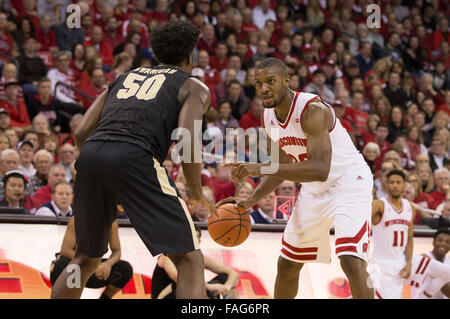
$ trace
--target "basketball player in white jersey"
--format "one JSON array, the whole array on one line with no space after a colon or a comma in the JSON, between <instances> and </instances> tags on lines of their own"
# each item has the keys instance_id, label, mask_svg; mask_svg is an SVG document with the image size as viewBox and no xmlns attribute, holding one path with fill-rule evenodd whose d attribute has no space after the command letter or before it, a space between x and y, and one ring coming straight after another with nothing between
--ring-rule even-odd
<instances>
[{"instance_id":1,"label":"basketball player in white jersey","mask_svg":"<svg viewBox=\"0 0 450 319\"><path fill-rule=\"evenodd\" d=\"M406 281L411 287L411 299L446 299L450 298L450 257L446 255L450 249L450 228L441 228L433 235L433 250L420 256L413 256L413 259L411 275Z\"/></svg>"},{"instance_id":2,"label":"basketball player in white jersey","mask_svg":"<svg viewBox=\"0 0 450 319\"><path fill-rule=\"evenodd\" d=\"M229 198L217 203L234 202L239 206L248 209L255 205L257 201L272 191L285 180L302 183L302 188L294 210L284 231L274 294L275 298L294 298L298 292L298 282L300 271L304 263L314 262L331 263L331 253L329 232L334 222L336 241L336 253L340 260L341 266L349 280L353 298L373 298L373 291L367 284L369 278L366 268L373 182L372 175L362 156L355 147L349 135L337 119L331 106L325 103L319 95L293 91L289 89L289 76L285 66L279 59L268 58L261 61L255 72L256 93L262 98L265 109L262 115L262 126L264 126L270 142L275 142L279 148L278 171L267 175L262 168L265 164L243 163L236 163L232 173L233 179L241 181L248 177L264 176L262 181L248 199Z\"/></svg>"},{"instance_id":3,"label":"basketball player in white jersey","mask_svg":"<svg viewBox=\"0 0 450 319\"><path fill-rule=\"evenodd\" d=\"M401 299L404 280L409 277L411 273L413 252L414 209L407 199L402 198L405 184L405 176L403 172L399 170L391 170L387 176L388 184L387 188L388 192L388 196L373 201L372 208L372 233L373 253L370 259L370 263L369 267L375 289L375 297L379 299Z\"/></svg>"}]
</instances>

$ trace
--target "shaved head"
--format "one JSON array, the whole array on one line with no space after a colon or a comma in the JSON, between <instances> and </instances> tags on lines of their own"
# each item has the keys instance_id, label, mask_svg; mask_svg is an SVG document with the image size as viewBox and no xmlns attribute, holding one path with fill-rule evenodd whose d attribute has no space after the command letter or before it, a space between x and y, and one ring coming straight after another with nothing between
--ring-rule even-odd
<instances>
[{"instance_id":1,"label":"shaved head","mask_svg":"<svg viewBox=\"0 0 450 319\"><path fill-rule=\"evenodd\" d=\"M274 68L284 76L286 76L288 75L288 71L286 65L280 60L275 58L269 57L271 58L266 58L260 62L256 68L256 70L267 68L270 68L268 67Z\"/></svg>"}]
</instances>

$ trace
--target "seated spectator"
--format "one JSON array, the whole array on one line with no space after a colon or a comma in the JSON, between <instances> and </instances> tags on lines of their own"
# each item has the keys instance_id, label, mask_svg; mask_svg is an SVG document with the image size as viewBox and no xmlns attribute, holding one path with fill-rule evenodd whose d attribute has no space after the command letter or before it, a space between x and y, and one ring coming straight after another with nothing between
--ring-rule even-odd
<instances>
[{"instance_id":1,"label":"seated spectator","mask_svg":"<svg viewBox=\"0 0 450 319\"><path fill-rule=\"evenodd\" d=\"M238 128L239 126L239 122L233 117L230 102L226 100L222 100L219 104L218 108L219 116L218 120L215 122L215 126L222 130L222 134L225 138L226 134L226 129L229 128Z\"/></svg>"},{"instance_id":2,"label":"seated spectator","mask_svg":"<svg viewBox=\"0 0 450 319\"><path fill-rule=\"evenodd\" d=\"M228 57L228 61L227 68L220 71L220 75L222 78L222 80L225 80L227 70L232 69L236 71L236 80L242 85L244 81L246 76L246 72L242 68L242 64L241 59L239 55L235 53L236 54L232 54Z\"/></svg>"},{"instance_id":3,"label":"seated spectator","mask_svg":"<svg viewBox=\"0 0 450 319\"><path fill-rule=\"evenodd\" d=\"M29 117L33 118L38 115L42 115L46 117L50 125L50 128L56 132L69 132L69 120L66 116L79 113L84 113L85 111L80 105L73 103L66 103L52 97L51 84L50 79L44 77L39 80L37 87L38 93L32 96L26 94L25 101L27 106Z\"/></svg>"},{"instance_id":4,"label":"seated spectator","mask_svg":"<svg viewBox=\"0 0 450 319\"><path fill-rule=\"evenodd\" d=\"M274 221L274 204L275 192L272 192L265 196L257 202L258 208L250 213L251 223L254 224L272 224ZM282 216L277 216L277 218L282 218Z\"/></svg>"},{"instance_id":5,"label":"seated spectator","mask_svg":"<svg viewBox=\"0 0 450 319\"><path fill-rule=\"evenodd\" d=\"M416 167L415 172L419 177L421 188L422 191L428 194L432 192L434 188L434 185L433 174L430 167L427 163L423 162L419 162L419 158L416 162Z\"/></svg>"},{"instance_id":6,"label":"seated spectator","mask_svg":"<svg viewBox=\"0 0 450 319\"><path fill-rule=\"evenodd\" d=\"M434 138L436 131L443 129L448 129L449 127L449 115L446 113L442 111L438 111L434 116L432 120L432 126L430 130L429 131L430 136Z\"/></svg>"},{"instance_id":7,"label":"seated spectator","mask_svg":"<svg viewBox=\"0 0 450 319\"><path fill-rule=\"evenodd\" d=\"M233 80L229 82L227 93L225 98L229 101L230 106L232 110L232 114L235 119L239 121L243 115L249 111L250 107L250 102L249 98L245 96L242 86L237 80Z\"/></svg>"},{"instance_id":8,"label":"seated spectator","mask_svg":"<svg viewBox=\"0 0 450 319\"><path fill-rule=\"evenodd\" d=\"M202 29L199 39L197 47L200 52L200 50L204 50L210 55L214 55L217 43L214 27L212 24L205 24Z\"/></svg>"},{"instance_id":9,"label":"seated spectator","mask_svg":"<svg viewBox=\"0 0 450 319\"><path fill-rule=\"evenodd\" d=\"M205 126L206 124L205 131L205 136L204 140L211 141L212 141L216 138L220 138L222 140L224 139L222 131L219 127L216 126L216 121L217 121L219 117L219 113L214 108L210 107L205 113L204 116Z\"/></svg>"},{"instance_id":10,"label":"seated spectator","mask_svg":"<svg viewBox=\"0 0 450 319\"><path fill-rule=\"evenodd\" d=\"M434 205L434 201L432 197L428 194L422 191L420 183L420 177L416 174L410 174L408 178L408 184L411 184L413 188L413 196L410 200L419 206L426 209L431 209ZM416 209L416 215L414 221L415 224L420 224L421 218L431 218L432 215L424 211Z\"/></svg>"},{"instance_id":11,"label":"seated spectator","mask_svg":"<svg viewBox=\"0 0 450 319\"><path fill-rule=\"evenodd\" d=\"M6 173L10 171L14 171L18 170L19 164L19 155L16 150L8 149L4 149L0 154L0 177L4 177Z\"/></svg>"},{"instance_id":12,"label":"seated spectator","mask_svg":"<svg viewBox=\"0 0 450 319\"><path fill-rule=\"evenodd\" d=\"M87 49L83 44L77 43L74 47L72 51L72 56L70 64L69 68L70 67L74 72L74 76L75 82L78 86L79 85L81 74L84 70L86 66L87 62L86 53Z\"/></svg>"},{"instance_id":13,"label":"seated spectator","mask_svg":"<svg viewBox=\"0 0 450 319\"><path fill-rule=\"evenodd\" d=\"M360 53L355 56L355 60L356 60L359 66L361 75L364 77L367 72L372 68L375 62L375 61L372 55L372 44L369 42L363 42L360 49Z\"/></svg>"},{"instance_id":14,"label":"seated spectator","mask_svg":"<svg viewBox=\"0 0 450 319\"><path fill-rule=\"evenodd\" d=\"M44 13L40 19L40 27L36 33L36 39L38 43L38 51L48 51L53 54L59 50L56 44L56 36L54 30L51 28L52 24L52 18L50 14Z\"/></svg>"},{"instance_id":15,"label":"seated spectator","mask_svg":"<svg viewBox=\"0 0 450 319\"><path fill-rule=\"evenodd\" d=\"M24 141L19 142L17 148L19 156L19 164L18 169L28 180L32 176L36 174L36 170L32 162L33 158L34 151L33 148L33 144L32 142L28 140L24 140Z\"/></svg>"},{"instance_id":16,"label":"seated spectator","mask_svg":"<svg viewBox=\"0 0 450 319\"><path fill-rule=\"evenodd\" d=\"M217 69L219 73L220 72L228 67L228 48L225 42L218 42L215 51L215 55L211 56L210 57L210 65L212 69Z\"/></svg>"},{"instance_id":17,"label":"seated spectator","mask_svg":"<svg viewBox=\"0 0 450 319\"><path fill-rule=\"evenodd\" d=\"M18 52L22 54L24 52L24 48L23 46L27 39L31 37L34 38L36 37L35 27L32 20L28 17L24 17L20 18L17 23L17 29L16 29L10 33L13 37L17 46L18 50Z\"/></svg>"},{"instance_id":18,"label":"seated spectator","mask_svg":"<svg viewBox=\"0 0 450 319\"><path fill-rule=\"evenodd\" d=\"M11 148L11 144L9 139L7 135L5 133L1 132L0 133L0 153L4 150L9 149Z\"/></svg>"},{"instance_id":19,"label":"seated spectator","mask_svg":"<svg viewBox=\"0 0 450 319\"><path fill-rule=\"evenodd\" d=\"M403 108L397 105L394 105L391 110L390 112L389 121L389 134L387 138L387 141L392 144L396 138L399 134L404 134L405 132L404 117L403 112Z\"/></svg>"},{"instance_id":20,"label":"seated spectator","mask_svg":"<svg viewBox=\"0 0 450 319\"><path fill-rule=\"evenodd\" d=\"M9 113L11 120L11 127L15 127L21 130L27 129L31 125L26 105L24 101L19 98L19 92L20 84L16 80L12 79L5 83L5 98L0 100L0 107L5 109Z\"/></svg>"},{"instance_id":21,"label":"seated spectator","mask_svg":"<svg viewBox=\"0 0 450 319\"><path fill-rule=\"evenodd\" d=\"M100 68L96 68L92 70L91 85L83 87L83 92L95 99L106 89L108 85L106 77L104 71ZM84 109L87 111L94 100L87 98L83 96L81 99L81 103Z\"/></svg>"},{"instance_id":22,"label":"seated spectator","mask_svg":"<svg viewBox=\"0 0 450 319\"><path fill-rule=\"evenodd\" d=\"M29 130L23 133L21 137L21 141L26 140L30 141L33 145L33 149L35 153L39 148L40 146L39 144L38 135L35 131Z\"/></svg>"},{"instance_id":23,"label":"seated spectator","mask_svg":"<svg viewBox=\"0 0 450 319\"><path fill-rule=\"evenodd\" d=\"M326 78L325 74L323 70L319 69L319 70L314 71L312 81L312 83L308 84L304 89L305 92L312 93L319 95L324 99L324 101L330 104L334 104L335 96L332 90L329 89L325 84Z\"/></svg>"},{"instance_id":24,"label":"seated spectator","mask_svg":"<svg viewBox=\"0 0 450 319\"><path fill-rule=\"evenodd\" d=\"M39 209L43 204L52 200L52 193L56 184L63 181L66 182L66 176L65 169L62 165L58 164L53 164L50 169L48 175L48 180L47 184L43 186L36 191L32 197L33 209Z\"/></svg>"},{"instance_id":25,"label":"seated spectator","mask_svg":"<svg viewBox=\"0 0 450 319\"><path fill-rule=\"evenodd\" d=\"M17 149L18 141L19 143L19 138L15 130L11 128L8 128L4 130L5 135L8 137L10 144L10 148L15 149ZM1 128L0 131L1 133Z\"/></svg>"},{"instance_id":26,"label":"seated spectator","mask_svg":"<svg viewBox=\"0 0 450 319\"><path fill-rule=\"evenodd\" d=\"M78 155L76 150L74 146L72 144L66 143L59 147L58 153L58 157L59 159L58 163L65 167L66 175L66 179L68 183L72 178L71 173L71 165L76 159Z\"/></svg>"},{"instance_id":27,"label":"seated spectator","mask_svg":"<svg viewBox=\"0 0 450 319\"><path fill-rule=\"evenodd\" d=\"M109 258L102 258L101 262L96 270L87 281L86 287L91 288L99 288L106 287L101 294L100 299L110 299L120 291L133 277L133 270L131 265L127 262L120 259L121 255L120 241L118 233L118 224L115 220L111 226L111 230L108 241L111 252ZM51 284L54 285L59 276L64 274L64 270L75 256L76 252L76 241L74 217L71 217L68 223L62 244L60 252L56 254L56 258L52 263L50 275Z\"/></svg>"},{"instance_id":28,"label":"seated spectator","mask_svg":"<svg viewBox=\"0 0 450 319\"><path fill-rule=\"evenodd\" d=\"M22 214L30 214L28 210L23 207L26 206L25 191L26 184L27 182L24 176L18 171L8 171L3 180L4 190L4 197L2 201L0 201L0 207L22 208L23 210ZM19 212L16 214L20 214Z\"/></svg>"},{"instance_id":29,"label":"seated spectator","mask_svg":"<svg viewBox=\"0 0 450 319\"><path fill-rule=\"evenodd\" d=\"M444 162L446 159L446 147L445 149L446 144L441 140L439 139L433 139L433 140L429 149L428 155L430 160L430 166L433 173L436 169L443 168L444 164Z\"/></svg>"},{"instance_id":30,"label":"seated spectator","mask_svg":"<svg viewBox=\"0 0 450 319\"><path fill-rule=\"evenodd\" d=\"M245 181L236 186L234 197L241 199L246 199L250 196L253 191L253 186L248 182Z\"/></svg>"},{"instance_id":31,"label":"seated spectator","mask_svg":"<svg viewBox=\"0 0 450 319\"><path fill-rule=\"evenodd\" d=\"M3 108L0 108L0 130L1 132L5 132L6 130L10 129L11 118L7 110Z\"/></svg>"},{"instance_id":32,"label":"seated spectator","mask_svg":"<svg viewBox=\"0 0 450 319\"><path fill-rule=\"evenodd\" d=\"M255 82L255 67L251 67L247 69L246 77L243 84L244 93L250 100L254 99L256 95Z\"/></svg>"},{"instance_id":33,"label":"seated spectator","mask_svg":"<svg viewBox=\"0 0 450 319\"><path fill-rule=\"evenodd\" d=\"M251 107L249 111L242 116L239 123L241 127L245 130L252 127L256 128L261 126L261 116L264 109L262 101L262 99L258 97L255 97L251 102Z\"/></svg>"},{"instance_id":34,"label":"seated spectator","mask_svg":"<svg viewBox=\"0 0 450 319\"><path fill-rule=\"evenodd\" d=\"M73 209L72 205L73 197L73 190L71 185L67 182L62 181L57 183L52 190L51 201L45 203L36 211L35 216L53 216L68 217L73 216Z\"/></svg>"},{"instance_id":35,"label":"seated spectator","mask_svg":"<svg viewBox=\"0 0 450 319\"><path fill-rule=\"evenodd\" d=\"M8 25L7 14L1 11L0 16L0 52L1 52L11 57L15 56L14 55L17 50L17 45L14 40L12 36L8 30ZM7 60L6 57L2 57L2 60Z\"/></svg>"},{"instance_id":36,"label":"seated spectator","mask_svg":"<svg viewBox=\"0 0 450 319\"><path fill-rule=\"evenodd\" d=\"M59 142L59 137L55 134L51 134L43 137L43 145L42 149L46 150L51 154L54 159L54 162L58 163L58 156L59 152L58 148Z\"/></svg>"},{"instance_id":37,"label":"seated spectator","mask_svg":"<svg viewBox=\"0 0 450 319\"><path fill-rule=\"evenodd\" d=\"M72 24L67 20L71 18L71 15L67 14L65 21L60 24L53 27L55 33L56 43L60 51L66 51L70 52L74 46L78 43L84 43L84 33L81 28L68 27Z\"/></svg>"},{"instance_id":38,"label":"seated spectator","mask_svg":"<svg viewBox=\"0 0 450 319\"><path fill-rule=\"evenodd\" d=\"M379 199L383 198L387 196L388 196L387 188L388 184L387 175L390 171L394 169L394 165L392 162L386 161L381 163L381 167L379 171L379 177L374 180L374 185L376 188L376 198ZM378 171L375 172L378 173Z\"/></svg>"},{"instance_id":39,"label":"seated spectator","mask_svg":"<svg viewBox=\"0 0 450 319\"><path fill-rule=\"evenodd\" d=\"M37 86L39 79L46 76L47 72L47 68L43 61L40 57L36 55L37 50L36 46L37 42L34 38L30 37L24 41L24 51L17 59L19 63L19 81L22 86L22 91L26 94L34 95L37 94Z\"/></svg>"},{"instance_id":40,"label":"seated spectator","mask_svg":"<svg viewBox=\"0 0 450 319\"><path fill-rule=\"evenodd\" d=\"M192 217L194 221L207 222L211 215L209 211L206 207L195 204L190 207L192 211L193 216ZM214 194L210 188L203 186L202 189L203 196L209 201L212 206L214 206L215 202L214 198Z\"/></svg>"},{"instance_id":41,"label":"seated spectator","mask_svg":"<svg viewBox=\"0 0 450 319\"><path fill-rule=\"evenodd\" d=\"M434 191L430 192L429 196L430 195L433 198L434 202L432 209L436 209L446 198L449 193L450 184L450 172L445 168L435 169L433 176L434 174L434 178L435 184L436 186Z\"/></svg>"},{"instance_id":42,"label":"seated spectator","mask_svg":"<svg viewBox=\"0 0 450 319\"><path fill-rule=\"evenodd\" d=\"M288 73L293 73L296 67L300 65L300 60L295 56L291 54L292 45L289 37L285 36L285 37L281 38L279 42L277 47L277 51L272 55L273 57L278 59L285 63L288 68Z\"/></svg>"},{"instance_id":43,"label":"seated spectator","mask_svg":"<svg viewBox=\"0 0 450 319\"><path fill-rule=\"evenodd\" d=\"M85 46L89 45L93 45L96 47L97 51L102 58L105 65L110 67L113 63L114 59L113 53L113 49L109 43L103 38L103 31L101 27L96 25L94 25L91 30L91 40L87 42L84 43Z\"/></svg>"},{"instance_id":44,"label":"seated spectator","mask_svg":"<svg viewBox=\"0 0 450 319\"><path fill-rule=\"evenodd\" d=\"M85 69L80 75L80 80L78 86L78 88L82 91L84 91L91 86L92 82L91 80L92 78L92 74L93 70L99 68L103 69L103 59L100 55L96 54L95 55L88 59L87 62Z\"/></svg>"},{"instance_id":45,"label":"seated spectator","mask_svg":"<svg viewBox=\"0 0 450 319\"><path fill-rule=\"evenodd\" d=\"M124 37L120 30L119 31L120 23L116 17L112 16L108 18L104 31L103 38L103 39L110 44L113 49L113 50L124 41Z\"/></svg>"},{"instance_id":46,"label":"seated spectator","mask_svg":"<svg viewBox=\"0 0 450 319\"><path fill-rule=\"evenodd\" d=\"M36 174L30 177L28 188L28 193L31 197L43 186L47 185L49 171L52 166L54 160L52 156L48 151L44 150L39 150L34 154L33 159L33 163L36 169Z\"/></svg>"},{"instance_id":47,"label":"seated spectator","mask_svg":"<svg viewBox=\"0 0 450 319\"><path fill-rule=\"evenodd\" d=\"M60 141L60 145L67 143L74 145L74 142L73 135L77 128L83 117L83 114L74 114L70 120L69 124L70 130L70 134L66 137Z\"/></svg>"},{"instance_id":48,"label":"seated spectator","mask_svg":"<svg viewBox=\"0 0 450 319\"><path fill-rule=\"evenodd\" d=\"M236 71L233 69L227 69L226 73L226 77L224 81L216 85L214 89L215 97L216 95L217 100L221 100L225 98L227 94L229 86L231 82L231 81L236 80Z\"/></svg>"},{"instance_id":49,"label":"seated spectator","mask_svg":"<svg viewBox=\"0 0 450 319\"><path fill-rule=\"evenodd\" d=\"M55 92L55 87L59 81L73 87L76 85L75 78L75 73L70 67L70 52L62 51L58 53L56 60L56 67L48 71L47 76L51 82L51 92ZM74 91L73 91L62 85L59 85L56 91L55 98L67 103L76 103Z\"/></svg>"},{"instance_id":50,"label":"seated spectator","mask_svg":"<svg viewBox=\"0 0 450 319\"><path fill-rule=\"evenodd\" d=\"M115 56L113 64L111 68L111 72L109 72L108 76L109 82L112 82L119 75L128 72L131 68L133 64L133 60L129 54L125 52L122 52Z\"/></svg>"},{"instance_id":51,"label":"seated spectator","mask_svg":"<svg viewBox=\"0 0 450 319\"><path fill-rule=\"evenodd\" d=\"M407 142L405 147L404 150L407 154L411 161L415 162L419 154L427 154L427 151L428 152L426 148L422 143L422 139L421 132L417 126L413 125L412 125L407 128L406 134L407 138Z\"/></svg>"},{"instance_id":52,"label":"seated spectator","mask_svg":"<svg viewBox=\"0 0 450 319\"><path fill-rule=\"evenodd\" d=\"M369 142L363 147L362 151L362 155L363 155L366 162L369 166L371 170L372 174L376 173L375 172L375 163L376 159L380 156L381 153L378 144L377 144L373 142Z\"/></svg>"}]
</instances>

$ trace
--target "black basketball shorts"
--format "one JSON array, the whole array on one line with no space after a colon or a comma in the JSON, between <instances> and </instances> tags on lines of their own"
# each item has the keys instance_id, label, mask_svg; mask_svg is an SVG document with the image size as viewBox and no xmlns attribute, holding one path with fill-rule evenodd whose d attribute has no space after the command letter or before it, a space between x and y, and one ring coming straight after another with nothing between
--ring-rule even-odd
<instances>
[{"instance_id":1,"label":"black basketball shorts","mask_svg":"<svg viewBox=\"0 0 450 319\"><path fill-rule=\"evenodd\" d=\"M83 145L75 167L77 172L75 185L74 208L77 251L93 258L101 257L108 251L108 247L111 225L116 218L117 204L121 204L136 231L153 256L162 253L172 254L192 251L200 249L193 222L187 207L180 195L175 185L157 159L141 148L130 143L118 142L91 141Z\"/></svg>"}]
</instances>

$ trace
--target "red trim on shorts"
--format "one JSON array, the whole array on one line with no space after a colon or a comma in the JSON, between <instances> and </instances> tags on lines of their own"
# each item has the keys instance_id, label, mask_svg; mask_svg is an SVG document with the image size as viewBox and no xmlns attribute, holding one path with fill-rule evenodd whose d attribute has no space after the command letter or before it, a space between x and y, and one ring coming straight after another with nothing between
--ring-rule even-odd
<instances>
[{"instance_id":1,"label":"red trim on shorts","mask_svg":"<svg viewBox=\"0 0 450 319\"><path fill-rule=\"evenodd\" d=\"M336 248L336 254L343 252L355 252L356 254L357 250L356 246L341 246L343 247Z\"/></svg>"},{"instance_id":2,"label":"red trim on shorts","mask_svg":"<svg viewBox=\"0 0 450 319\"><path fill-rule=\"evenodd\" d=\"M298 248L291 245L284 241L284 236L282 239L282 245L285 246L291 250L297 253L309 253L316 252L318 251L318 247L312 247Z\"/></svg>"},{"instance_id":3,"label":"red trim on shorts","mask_svg":"<svg viewBox=\"0 0 450 319\"><path fill-rule=\"evenodd\" d=\"M421 272L420 273L421 275L424 274L425 271L429 264L431 260L431 258L426 257L428 258Z\"/></svg>"},{"instance_id":4,"label":"red trim on shorts","mask_svg":"<svg viewBox=\"0 0 450 319\"><path fill-rule=\"evenodd\" d=\"M380 299L385 299L382 297L381 296L377 290L375 288L375 292L376 296Z\"/></svg>"},{"instance_id":5,"label":"red trim on shorts","mask_svg":"<svg viewBox=\"0 0 450 319\"><path fill-rule=\"evenodd\" d=\"M366 232L367 230L367 221L366 221L355 237L338 238L335 242L336 247L337 245L353 243L354 244L358 243Z\"/></svg>"},{"instance_id":6,"label":"red trim on shorts","mask_svg":"<svg viewBox=\"0 0 450 319\"><path fill-rule=\"evenodd\" d=\"M292 253L291 253L284 248L282 248L281 252L287 256L293 259L301 261L312 260L316 260L317 258L317 254L305 255L296 255Z\"/></svg>"},{"instance_id":7,"label":"red trim on shorts","mask_svg":"<svg viewBox=\"0 0 450 319\"><path fill-rule=\"evenodd\" d=\"M295 105L298 97L300 93L301 92L296 92L295 96L291 105L290 110L288 116L286 120L283 124L279 122L277 116L275 116L276 122L277 120L278 125L284 129L286 129L287 125L288 125L294 109L295 109Z\"/></svg>"}]
</instances>

